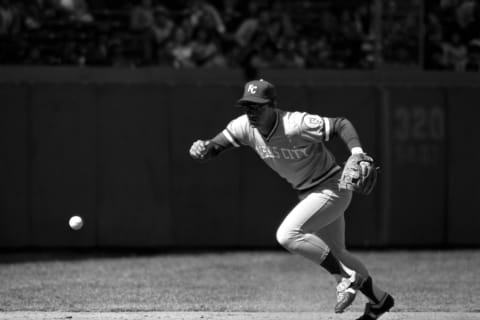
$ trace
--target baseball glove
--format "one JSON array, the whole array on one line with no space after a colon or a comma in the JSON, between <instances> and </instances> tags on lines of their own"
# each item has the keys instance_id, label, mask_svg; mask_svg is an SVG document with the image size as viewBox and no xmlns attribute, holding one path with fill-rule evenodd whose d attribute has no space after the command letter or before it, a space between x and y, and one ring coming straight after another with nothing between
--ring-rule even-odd
<instances>
[{"instance_id":1,"label":"baseball glove","mask_svg":"<svg viewBox=\"0 0 480 320\"><path fill-rule=\"evenodd\" d=\"M368 195L373 189L376 183L378 174L377 172L378 168L375 166L374 161L371 157L364 153L358 153L350 156L345 164L339 183L339 189L345 189L357 192L361 194Z\"/></svg>"}]
</instances>

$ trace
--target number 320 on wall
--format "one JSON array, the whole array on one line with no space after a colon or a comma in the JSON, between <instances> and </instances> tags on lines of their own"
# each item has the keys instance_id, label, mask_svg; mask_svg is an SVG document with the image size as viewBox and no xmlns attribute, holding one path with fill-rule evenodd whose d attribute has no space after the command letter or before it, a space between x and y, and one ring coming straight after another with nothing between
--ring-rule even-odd
<instances>
[{"instance_id":1,"label":"number 320 on wall","mask_svg":"<svg viewBox=\"0 0 480 320\"><path fill-rule=\"evenodd\" d=\"M445 149L445 112L441 107L435 106L398 106L393 111L393 150L395 162L399 165L437 166L443 162Z\"/></svg>"},{"instance_id":2,"label":"number 320 on wall","mask_svg":"<svg viewBox=\"0 0 480 320\"><path fill-rule=\"evenodd\" d=\"M436 106L415 106L407 107L399 106L394 109L394 137L397 142L426 142L424 141L440 142L444 140L445 136L445 114L443 108Z\"/></svg>"}]
</instances>

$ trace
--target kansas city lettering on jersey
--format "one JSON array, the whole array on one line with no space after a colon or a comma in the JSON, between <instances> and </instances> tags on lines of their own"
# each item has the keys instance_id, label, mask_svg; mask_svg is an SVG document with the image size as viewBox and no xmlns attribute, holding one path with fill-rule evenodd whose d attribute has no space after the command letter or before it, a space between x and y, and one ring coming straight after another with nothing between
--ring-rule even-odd
<instances>
[{"instance_id":1,"label":"kansas city lettering on jersey","mask_svg":"<svg viewBox=\"0 0 480 320\"><path fill-rule=\"evenodd\" d=\"M329 118L303 112L292 112L276 109L277 115L276 124L266 138L254 127L250 123L247 115L242 115L231 121L223 132L224 136L234 147L248 146L252 148L264 162L289 182L295 189L302 190L320 182L341 169L336 165L335 158L328 149L324 146L323 142L328 141L332 132L331 122ZM251 90L256 90L252 86Z\"/></svg>"},{"instance_id":2,"label":"kansas city lettering on jersey","mask_svg":"<svg viewBox=\"0 0 480 320\"><path fill-rule=\"evenodd\" d=\"M274 146L270 147L262 145L258 145L254 147L262 159L272 158L275 159L279 159L294 160L301 159L309 156L308 152L307 147L303 148L295 149L282 148Z\"/></svg>"}]
</instances>

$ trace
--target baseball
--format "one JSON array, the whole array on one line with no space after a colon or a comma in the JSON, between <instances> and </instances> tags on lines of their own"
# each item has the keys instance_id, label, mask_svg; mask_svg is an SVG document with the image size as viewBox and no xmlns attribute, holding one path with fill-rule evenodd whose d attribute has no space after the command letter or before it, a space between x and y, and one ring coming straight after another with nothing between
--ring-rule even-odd
<instances>
[{"instance_id":1,"label":"baseball","mask_svg":"<svg viewBox=\"0 0 480 320\"><path fill-rule=\"evenodd\" d=\"M78 230L82 228L83 226L83 219L79 216L72 216L69 220L69 226L74 230Z\"/></svg>"}]
</instances>

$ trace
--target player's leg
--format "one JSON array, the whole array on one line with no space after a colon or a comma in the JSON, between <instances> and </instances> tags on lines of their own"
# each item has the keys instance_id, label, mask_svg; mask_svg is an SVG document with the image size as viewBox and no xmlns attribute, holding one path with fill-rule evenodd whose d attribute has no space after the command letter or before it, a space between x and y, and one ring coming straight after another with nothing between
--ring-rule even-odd
<instances>
[{"instance_id":1,"label":"player's leg","mask_svg":"<svg viewBox=\"0 0 480 320\"><path fill-rule=\"evenodd\" d=\"M346 248L345 241L345 224L344 213L339 218L330 224L321 229L315 233L324 240L334 253L334 254L338 255L339 260L341 260L343 264L349 268L361 273L366 276L368 276L369 272L365 265L355 256L349 252Z\"/></svg>"},{"instance_id":2,"label":"player's leg","mask_svg":"<svg viewBox=\"0 0 480 320\"><path fill-rule=\"evenodd\" d=\"M353 301L355 294L354 289L361 285L363 278L356 272L346 267L341 263L323 240L315 234L316 231L337 220L343 213L350 203L351 197L351 191L338 191L336 186L337 180L332 179L331 183L327 183L323 185L315 191L301 198L304 199L290 212L282 223L277 232L277 239L287 250L305 257L320 265L333 275L337 281L337 287L338 297L345 296L341 303L336 305L335 312L339 313L344 311Z\"/></svg>"},{"instance_id":3,"label":"player's leg","mask_svg":"<svg viewBox=\"0 0 480 320\"><path fill-rule=\"evenodd\" d=\"M377 317L386 312L392 307L394 302L392 297L373 283L373 280L364 264L359 259L346 249L345 240L345 220L343 215L335 221L316 232L317 235L323 239L330 249L346 267L354 270L365 276L366 278L359 290L368 298L369 302L366 307L364 318L359 319L377 319L375 318L371 318L373 314L377 314Z\"/></svg>"},{"instance_id":4,"label":"player's leg","mask_svg":"<svg viewBox=\"0 0 480 320\"><path fill-rule=\"evenodd\" d=\"M349 204L352 195L349 191L341 191L341 196L330 190L323 190L320 192L313 192L309 194L292 209L280 226L277 231L277 239L280 244L292 253L298 254L322 266L338 279L349 276L348 271L342 266L324 241L315 234L315 231L327 225L336 220Z\"/></svg>"},{"instance_id":5,"label":"player's leg","mask_svg":"<svg viewBox=\"0 0 480 320\"><path fill-rule=\"evenodd\" d=\"M345 240L345 221L343 213L339 218L330 224L321 229L316 232L317 235L324 240L336 257L348 268L356 271L366 277L369 277L369 272L365 265L355 256L350 252L346 249ZM375 297L381 297L384 295L384 291L380 290L379 288L375 287Z\"/></svg>"}]
</instances>

